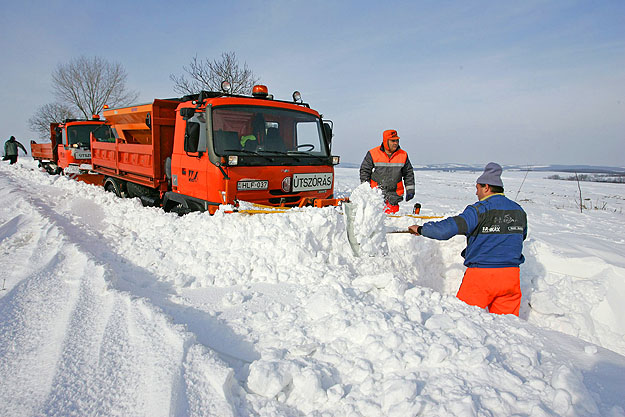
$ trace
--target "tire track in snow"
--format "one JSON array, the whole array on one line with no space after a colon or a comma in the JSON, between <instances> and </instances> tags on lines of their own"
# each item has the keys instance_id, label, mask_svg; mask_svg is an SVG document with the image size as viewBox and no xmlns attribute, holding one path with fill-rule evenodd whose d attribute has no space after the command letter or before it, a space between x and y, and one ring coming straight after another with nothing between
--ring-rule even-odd
<instances>
[{"instance_id":1,"label":"tire track in snow","mask_svg":"<svg viewBox=\"0 0 625 417\"><path fill-rule=\"evenodd\" d=\"M7 290L0 295L0 358L0 411L0 415L30 415L38 409L51 389L55 371L63 344L62 336L67 332L67 321L75 301L76 286L68 284L64 279L65 272L70 270L67 247L61 248L56 244L60 238L57 229L50 222L38 215L37 211L24 201L20 192L10 185L7 177L1 177L0 181L1 197L10 202L11 212L3 213L3 218L20 213L0 226L0 237L3 247L2 256L3 278L7 278ZM45 309L40 308L40 300L37 294L47 294Z\"/></svg>"},{"instance_id":2,"label":"tire track in snow","mask_svg":"<svg viewBox=\"0 0 625 417\"><path fill-rule=\"evenodd\" d=\"M189 307L180 307L168 299L175 293L171 285L160 282L149 271L128 262L109 247L106 238L84 224L76 224L75 216L57 212L52 205L45 201L50 195L37 196L17 190L18 198L28 203L39 216L49 222L63 233L62 239L77 249L74 256L89 264L90 270L101 270L95 277L88 271L76 273L82 293L73 297L80 300L70 320L68 315L62 323L72 323L69 330L58 333L69 337L64 343L57 375L45 406L46 414L54 415L56 410L82 410L88 405L72 403L71 398L83 399L94 391L94 402L100 411L107 408L112 414L119 410L123 414L143 413L148 409L152 411L145 415L159 415L169 409L176 415L202 415L206 409L216 408L222 410L232 409L230 393L217 389L214 400L192 393L189 400L187 390L194 390L185 379L187 375L195 375L195 382L204 380L203 385L211 385L210 375L198 377L192 366L207 367L196 360L207 352L201 354L195 353L193 366L187 362L187 350L198 340L212 351L217 344L216 354L209 354L212 365L208 367L220 375L225 387L231 386L234 372L227 365L239 367L257 357L251 347L239 342L231 330L207 314ZM115 366L104 365L101 370L95 370L95 379L75 373L85 365L80 360L92 363L91 355L99 335L80 336L81 330L70 329L75 325L90 333L95 328L105 327L99 349L107 354L108 358L99 357L98 363L114 358ZM89 281L100 280L103 292L107 284L122 292L122 298L128 305L121 316L118 309L99 306L94 308L87 305L100 298L83 277L90 277ZM120 380L126 384L134 379L137 383L129 385L132 392L120 392L113 381ZM56 264L47 266L53 270L60 270L58 274L62 279L64 270ZM169 319L186 326L192 333L185 332L181 327L173 326ZM136 404L122 404L119 399L136 398ZM154 349L155 345L158 351L148 356L145 350ZM139 366L143 375L130 374ZM93 322L87 326L83 320L84 315ZM173 381L169 387L162 385L165 380ZM18 189L13 180L9 180L13 189ZM108 323L102 324L102 318L108 316ZM85 386L85 381L94 381L91 386ZM170 360L173 351L176 360ZM172 403L164 404L163 398ZM165 354L167 361L159 356ZM65 398L62 403L56 398ZM145 300L134 300L136 296Z\"/></svg>"},{"instance_id":3,"label":"tire track in snow","mask_svg":"<svg viewBox=\"0 0 625 417\"><path fill-rule=\"evenodd\" d=\"M63 338L68 330L66 327L74 305L77 287L66 283L63 276L68 267L66 257L60 252L39 271L23 279L0 302L0 315L3 319L0 325L0 355L3 359L0 363L0 391L5 398L0 400L0 415L31 415L38 410L52 388L55 373L63 347ZM37 294L46 294L45 310L40 308L42 304ZM47 272L47 268L57 272Z\"/></svg>"}]
</instances>

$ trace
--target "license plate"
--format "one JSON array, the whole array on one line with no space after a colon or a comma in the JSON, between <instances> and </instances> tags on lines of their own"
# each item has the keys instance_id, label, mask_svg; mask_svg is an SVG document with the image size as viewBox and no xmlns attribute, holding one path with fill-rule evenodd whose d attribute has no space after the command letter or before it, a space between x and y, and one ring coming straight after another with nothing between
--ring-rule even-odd
<instances>
[{"instance_id":1,"label":"license plate","mask_svg":"<svg viewBox=\"0 0 625 417\"><path fill-rule=\"evenodd\" d=\"M237 182L237 191L258 190L264 190L268 189L268 180L242 180Z\"/></svg>"},{"instance_id":2,"label":"license plate","mask_svg":"<svg viewBox=\"0 0 625 417\"><path fill-rule=\"evenodd\" d=\"M293 174L292 192L305 191L326 190L332 188L333 177L333 173L308 173L304 174Z\"/></svg>"},{"instance_id":3,"label":"license plate","mask_svg":"<svg viewBox=\"0 0 625 417\"><path fill-rule=\"evenodd\" d=\"M83 160L81 159L91 159L91 152L89 151L75 151L73 156L74 156L75 159Z\"/></svg>"}]
</instances>

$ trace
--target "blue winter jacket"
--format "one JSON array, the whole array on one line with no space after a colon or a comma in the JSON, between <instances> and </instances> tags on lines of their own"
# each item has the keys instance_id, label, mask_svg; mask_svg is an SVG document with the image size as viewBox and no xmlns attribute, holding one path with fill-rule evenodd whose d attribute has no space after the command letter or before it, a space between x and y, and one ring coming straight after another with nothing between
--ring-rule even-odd
<instances>
[{"instance_id":1,"label":"blue winter jacket","mask_svg":"<svg viewBox=\"0 0 625 417\"><path fill-rule=\"evenodd\" d=\"M446 240L456 235L461 234L467 236L467 246L461 254L465 258L464 265L468 267L498 268L503 267L516 267L525 261L522 252L523 242L527 235L527 223L526 214L518 204L508 199L502 194L494 194L474 204L470 205L459 215L436 222L426 222L421 229L420 234L426 237L441 240Z\"/></svg>"}]
</instances>

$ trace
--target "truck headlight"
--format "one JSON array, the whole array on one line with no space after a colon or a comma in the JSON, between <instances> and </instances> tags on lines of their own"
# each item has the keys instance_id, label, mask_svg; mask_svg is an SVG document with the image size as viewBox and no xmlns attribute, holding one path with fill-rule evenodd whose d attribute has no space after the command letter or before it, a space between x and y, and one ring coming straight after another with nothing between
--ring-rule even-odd
<instances>
[{"instance_id":1,"label":"truck headlight","mask_svg":"<svg viewBox=\"0 0 625 417\"><path fill-rule=\"evenodd\" d=\"M291 178L289 175L282 180L281 187L283 192L290 192L291 190Z\"/></svg>"},{"instance_id":2,"label":"truck headlight","mask_svg":"<svg viewBox=\"0 0 625 417\"><path fill-rule=\"evenodd\" d=\"M232 166L237 165L238 165L238 156L236 155L229 155L228 158L228 165Z\"/></svg>"},{"instance_id":3,"label":"truck headlight","mask_svg":"<svg viewBox=\"0 0 625 417\"><path fill-rule=\"evenodd\" d=\"M340 156L332 156L332 164L334 165L338 165L340 162Z\"/></svg>"}]
</instances>

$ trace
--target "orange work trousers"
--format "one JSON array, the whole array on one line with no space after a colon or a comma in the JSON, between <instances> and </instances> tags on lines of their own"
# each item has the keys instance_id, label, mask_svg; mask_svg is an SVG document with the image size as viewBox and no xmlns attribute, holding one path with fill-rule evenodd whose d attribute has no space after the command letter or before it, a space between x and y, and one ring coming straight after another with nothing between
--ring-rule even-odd
<instances>
[{"instance_id":1,"label":"orange work trousers","mask_svg":"<svg viewBox=\"0 0 625 417\"><path fill-rule=\"evenodd\" d=\"M457 298L471 305L487 308L490 313L499 314L510 314L519 315L519 311L521 298L520 281L520 269L517 267L493 268L477 268L473 267L466 270L460 287L457 294Z\"/></svg>"},{"instance_id":2,"label":"orange work trousers","mask_svg":"<svg viewBox=\"0 0 625 417\"><path fill-rule=\"evenodd\" d=\"M385 203L384 212L387 214L393 214L398 212L399 210L399 205L393 205L391 204L387 201L385 201Z\"/></svg>"}]
</instances>

